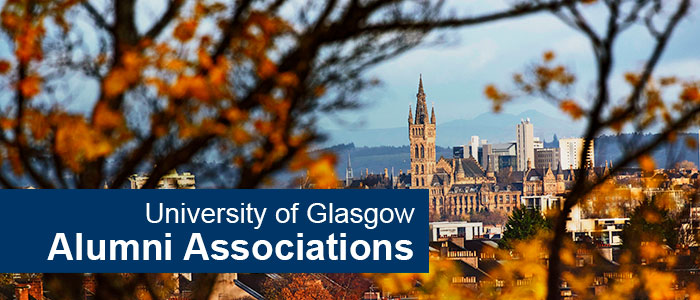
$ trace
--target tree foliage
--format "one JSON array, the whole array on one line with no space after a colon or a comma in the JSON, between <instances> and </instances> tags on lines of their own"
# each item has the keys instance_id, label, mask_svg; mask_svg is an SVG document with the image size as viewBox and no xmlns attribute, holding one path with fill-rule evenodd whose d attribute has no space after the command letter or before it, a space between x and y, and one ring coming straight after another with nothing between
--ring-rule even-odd
<instances>
[{"instance_id":1,"label":"tree foliage","mask_svg":"<svg viewBox=\"0 0 700 300\"><path fill-rule=\"evenodd\" d=\"M215 0L168 0L159 8L151 1L121 0L100 1L78 0L10 0L2 2L0 43L11 52L1 54L0 63L0 186L7 188L30 186L41 188L119 188L125 186L130 175L139 172L149 176L142 188L155 188L162 176L185 163L200 176L216 175L218 188L255 188L267 183L279 170L304 171L315 187L332 187L337 183L333 169L335 158L329 154L309 151L323 136L316 123L322 114L358 106L357 94L378 82L363 73L370 67L419 45L432 30L480 24L555 9L575 0L524 1L512 7L473 16L449 14L442 1L382 0L355 1ZM96 274L98 298L132 299L140 287L154 287L159 275L120 276L115 274ZM50 274L45 279L58 298L80 298L81 276ZM206 299L215 282L216 274L198 275L194 299ZM223 162L224 168L213 167L205 161ZM147 288L150 298L161 298L159 293ZM150 17L143 14L149 11L159 11Z\"/></svg>"},{"instance_id":2,"label":"tree foliage","mask_svg":"<svg viewBox=\"0 0 700 300\"><path fill-rule=\"evenodd\" d=\"M266 299L278 300L287 299L299 299L322 300L329 300L334 299L331 294L325 286L320 276L313 274L305 274L284 274L279 278L267 279L264 284L264 292Z\"/></svg>"},{"instance_id":3,"label":"tree foliage","mask_svg":"<svg viewBox=\"0 0 700 300\"><path fill-rule=\"evenodd\" d=\"M593 139L604 132L641 131L658 128L660 134L651 140L627 145L625 155L616 161L608 174L591 180L587 167L580 169L553 226L553 237L546 241L549 264L545 267L538 261L542 248L519 243L523 259L505 267L518 276L533 278L533 284L504 290L515 297L558 299L563 266L572 261L565 247L566 219L572 208L619 170L637 162L646 172L657 167L649 153L664 143L673 140L679 131L697 124L700 107L700 83L692 79L656 76L655 70L679 22L687 16L692 1L626 0L523 0L506 9L475 16L456 16L445 13L442 1L377 0L359 1L238 1L170 0L157 17L138 23L140 8L135 0L94 1L60 0L7 0L1 10L2 42L12 52L0 58L0 153L0 186L14 188L29 184L41 188L73 188L122 187L132 173L140 171L150 175L144 187L153 189L164 174L181 165L214 158L234 167L228 174L215 169L196 170L199 174L220 173L219 187L255 188L283 169L306 172L316 187L331 187L336 182L333 167L335 158L325 153L309 154L309 148L323 136L316 124L319 114L357 106L356 94L376 82L362 75L367 68L419 45L431 30L486 23L547 10L588 39L594 57L595 77L586 94L577 97L572 91L581 79L551 52L545 52L539 61L513 76L513 88L502 88L502 83L485 86L484 92L496 111L521 96L540 97L550 101L573 119L585 121L584 154L590 149ZM651 39L651 50L639 69L623 74L625 87L611 86L615 59L614 49L620 35L633 26L645 28ZM155 286L159 275L138 275L126 278L111 274L97 274L99 298L132 299L139 286ZM390 287L412 287L420 279L426 291L443 299L454 298L445 276L405 274L381 280ZM645 270L631 287L649 289L651 298L664 298L674 281L674 275L657 270ZM68 294L81 284L78 275L52 275L45 277L54 292ZM200 276L195 299L207 299L216 275ZM286 289L286 297L317 287L311 280L295 280L297 289ZM588 17L589 10L601 10L607 15L601 25ZM613 286L610 297L629 295L629 286ZM613 90L622 89L625 97L613 97ZM662 294L650 293L660 286L666 288ZM158 292L147 291L153 298L160 298ZM93 96L88 93L90 85L96 88Z\"/></svg>"},{"instance_id":4,"label":"tree foliage","mask_svg":"<svg viewBox=\"0 0 700 300\"><path fill-rule=\"evenodd\" d=\"M551 228L551 224L538 209L533 209L524 207L520 207L513 210L512 214L508 216L508 220L505 226L503 237L501 241L501 245L507 248L512 248L512 245L516 242L529 240L546 231Z\"/></svg>"},{"instance_id":5,"label":"tree foliage","mask_svg":"<svg viewBox=\"0 0 700 300\"><path fill-rule=\"evenodd\" d=\"M59 1L9 0L2 7L2 43L12 50L11 56L0 58L0 73L4 90L0 118L1 185L5 187L75 188L122 187L132 173L143 172L150 176L143 188L153 188L164 174L181 165L214 160L229 166L230 173L210 168L191 170L203 175L218 174L217 188L256 188L282 169L306 172L317 188L335 186L334 157L325 153L310 154L310 147L324 136L315 125L320 114L357 106L356 94L377 82L362 75L367 68L418 45L431 29L477 24L554 8L560 1L536 3L474 17L460 17L445 14L442 1L315 1L307 4L293 1L262 1L168 0L161 14L144 22L142 12L152 9L153 2L130 0L111 1L63 0Z\"/></svg>"},{"instance_id":6,"label":"tree foliage","mask_svg":"<svg viewBox=\"0 0 700 300\"><path fill-rule=\"evenodd\" d=\"M578 78L566 65L556 62L556 54L550 51L543 54L541 60L523 72L516 73L513 77L514 89L510 92L504 91L492 85L486 86L485 93L492 101L495 110L500 110L504 104L520 96L536 96L550 101L573 119L585 119L586 128L582 135L584 139L583 153L587 153L596 137L607 131L620 133L624 130L641 131L656 127L660 128L658 137L648 142L632 142L625 146L625 155L615 162L608 175L592 180L587 175L590 169L586 166L578 170L575 183L566 196L562 211L556 219L554 225L554 235L549 248L548 299L560 299L559 289L562 271L561 251L566 233L566 219L572 208L598 186L606 182L613 174L635 162L646 172L654 171L656 165L650 155L652 151L668 141L673 141L677 133L695 124L700 113L699 83L693 79L655 76L655 71L677 25L687 16L691 4L691 0L669 1L594 1L566 5L564 9L553 12L560 20L587 38L593 53L596 71L592 90L586 93L585 99L575 99L572 93ZM613 66L616 58L614 47L622 34L635 25L642 26L651 38L650 50L640 69L629 71L622 76L628 87L612 86ZM599 23L584 13L591 6L605 11L605 22ZM612 90L625 90L624 97L614 99Z\"/></svg>"},{"instance_id":7,"label":"tree foliage","mask_svg":"<svg viewBox=\"0 0 700 300\"><path fill-rule=\"evenodd\" d=\"M639 206L635 208L630 217L629 223L625 225L621 237L623 241L623 249L628 250L630 254L638 258L643 257L650 252L648 247L657 247L666 246L670 249L675 249L678 247L679 223L678 219L673 218L671 211L661 203L654 198L650 198L641 202Z\"/></svg>"},{"instance_id":8,"label":"tree foliage","mask_svg":"<svg viewBox=\"0 0 700 300\"><path fill-rule=\"evenodd\" d=\"M498 211L484 211L480 212L473 212L468 215L465 219L471 222L481 222L487 225L501 225L505 223L508 219L505 213Z\"/></svg>"}]
</instances>

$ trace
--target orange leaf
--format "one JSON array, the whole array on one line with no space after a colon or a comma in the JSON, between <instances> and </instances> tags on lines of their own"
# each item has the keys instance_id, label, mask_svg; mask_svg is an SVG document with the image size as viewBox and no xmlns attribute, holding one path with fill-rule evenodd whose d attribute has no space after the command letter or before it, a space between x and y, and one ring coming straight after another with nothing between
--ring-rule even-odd
<instances>
[{"instance_id":1,"label":"orange leaf","mask_svg":"<svg viewBox=\"0 0 700 300\"><path fill-rule=\"evenodd\" d=\"M211 68L209 72L209 81L216 86L222 85L226 83L226 67L216 66L212 68Z\"/></svg>"},{"instance_id":2,"label":"orange leaf","mask_svg":"<svg viewBox=\"0 0 700 300\"><path fill-rule=\"evenodd\" d=\"M182 42L186 42L191 39L194 35L196 31L198 25L196 20L187 20L189 21L184 21L177 25L174 30L173 34L176 38Z\"/></svg>"},{"instance_id":3,"label":"orange leaf","mask_svg":"<svg viewBox=\"0 0 700 300\"><path fill-rule=\"evenodd\" d=\"M554 52L550 50L551 51L547 51L543 54L543 58L545 62L549 62L553 60L555 57L555 56Z\"/></svg>"},{"instance_id":4,"label":"orange leaf","mask_svg":"<svg viewBox=\"0 0 700 300\"><path fill-rule=\"evenodd\" d=\"M336 187L337 183L337 178L335 172L334 167L336 160L335 156L331 154L324 154L316 160L311 163L308 168L308 175L317 188L325 189L332 188Z\"/></svg>"},{"instance_id":5,"label":"orange leaf","mask_svg":"<svg viewBox=\"0 0 700 300\"><path fill-rule=\"evenodd\" d=\"M210 96L209 87L205 79L200 76L195 76L191 81L189 87L190 92L193 97L202 101L207 102L210 100Z\"/></svg>"},{"instance_id":6,"label":"orange leaf","mask_svg":"<svg viewBox=\"0 0 700 300\"><path fill-rule=\"evenodd\" d=\"M107 103L103 102L100 102L96 105L94 117L95 127L102 129L113 129L118 127L122 125L123 121L122 114L117 111L115 111L108 107Z\"/></svg>"},{"instance_id":7,"label":"orange leaf","mask_svg":"<svg viewBox=\"0 0 700 300\"><path fill-rule=\"evenodd\" d=\"M258 66L258 74L260 78L265 79L270 77L276 73L277 71L277 67L273 62L268 59L262 59Z\"/></svg>"},{"instance_id":8,"label":"orange leaf","mask_svg":"<svg viewBox=\"0 0 700 300\"><path fill-rule=\"evenodd\" d=\"M324 95L326 91L325 86L321 85L318 85L314 90L314 94L316 97L320 97Z\"/></svg>"},{"instance_id":9,"label":"orange leaf","mask_svg":"<svg viewBox=\"0 0 700 300\"><path fill-rule=\"evenodd\" d=\"M584 114L584 110L580 108L577 103L572 100L565 100L560 103L560 109L565 112L569 114L574 120L580 119Z\"/></svg>"},{"instance_id":10,"label":"orange leaf","mask_svg":"<svg viewBox=\"0 0 700 300\"><path fill-rule=\"evenodd\" d=\"M648 155L644 155L640 157L639 156L638 162L640 167L643 171L648 172L653 172L655 168L655 163L652 157Z\"/></svg>"},{"instance_id":11,"label":"orange leaf","mask_svg":"<svg viewBox=\"0 0 700 300\"><path fill-rule=\"evenodd\" d=\"M186 95L188 91L189 87L189 82L188 78L181 76L174 83L170 90L172 97L177 98L184 98Z\"/></svg>"},{"instance_id":12,"label":"orange leaf","mask_svg":"<svg viewBox=\"0 0 700 300\"><path fill-rule=\"evenodd\" d=\"M204 68L207 69L211 68L213 65L213 61L212 59L204 49L200 49L198 52L198 57L200 65Z\"/></svg>"},{"instance_id":13,"label":"orange leaf","mask_svg":"<svg viewBox=\"0 0 700 300\"><path fill-rule=\"evenodd\" d=\"M104 93L107 98L112 98L122 93L127 89L129 84L127 80L127 76L126 71L120 69L116 69L109 74L105 79L103 85Z\"/></svg>"},{"instance_id":14,"label":"orange leaf","mask_svg":"<svg viewBox=\"0 0 700 300\"><path fill-rule=\"evenodd\" d=\"M680 98L684 101L691 102L700 101L700 92L697 86L694 86L689 85L685 86L681 94Z\"/></svg>"},{"instance_id":15,"label":"orange leaf","mask_svg":"<svg viewBox=\"0 0 700 300\"><path fill-rule=\"evenodd\" d=\"M631 72L627 72L629 73L625 73L624 77L627 82L632 85L636 85L640 79L638 74L633 73Z\"/></svg>"},{"instance_id":16,"label":"orange leaf","mask_svg":"<svg viewBox=\"0 0 700 300\"><path fill-rule=\"evenodd\" d=\"M10 70L11 66L11 65L8 61L2 60L0 60L0 74L5 74Z\"/></svg>"},{"instance_id":17,"label":"orange leaf","mask_svg":"<svg viewBox=\"0 0 700 300\"><path fill-rule=\"evenodd\" d=\"M299 81L296 75L292 72L285 72L281 74L280 73L277 79L279 84L282 86L293 87L297 85Z\"/></svg>"},{"instance_id":18,"label":"orange leaf","mask_svg":"<svg viewBox=\"0 0 700 300\"><path fill-rule=\"evenodd\" d=\"M41 79L36 76L29 76L25 78L20 82L20 90L23 96L27 98L31 98L39 93L40 91Z\"/></svg>"}]
</instances>

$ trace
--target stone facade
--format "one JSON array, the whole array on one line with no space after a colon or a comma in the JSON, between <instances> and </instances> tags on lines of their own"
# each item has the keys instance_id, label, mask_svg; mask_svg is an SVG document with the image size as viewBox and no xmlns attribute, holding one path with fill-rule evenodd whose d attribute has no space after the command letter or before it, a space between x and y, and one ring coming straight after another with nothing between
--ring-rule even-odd
<instances>
[{"instance_id":1,"label":"stone facade","mask_svg":"<svg viewBox=\"0 0 700 300\"><path fill-rule=\"evenodd\" d=\"M429 206L433 217L441 219L459 217L464 217L470 214L488 211L498 211L507 213L519 206L521 192L517 186L509 182L499 183L494 172L486 171L473 157L447 159L442 157L436 161L435 151L436 123L434 109L431 110L430 120L427 116L426 96L421 78L419 82L415 113L409 108L408 122L411 165L409 172L410 179L408 187L412 189L429 189Z\"/></svg>"}]
</instances>

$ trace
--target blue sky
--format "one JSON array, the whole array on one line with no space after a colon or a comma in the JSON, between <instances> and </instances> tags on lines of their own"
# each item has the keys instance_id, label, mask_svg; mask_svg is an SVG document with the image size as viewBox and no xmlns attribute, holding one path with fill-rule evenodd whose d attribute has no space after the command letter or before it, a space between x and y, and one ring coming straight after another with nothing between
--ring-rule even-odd
<instances>
[{"instance_id":1,"label":"blue sky","mask_svg":"<svg viewBox=\"0 0 700 300\"><path fill-rule=\"evenodd\" d=\"M414 105L419 73L422 73L429 105L434 102L438 124L458 119L469 119L491 110L491 106L482 93L484 86L490 83L508 84L512 74L538 59L545 50L552 50L557 53L559 61L571 68L580 77L576 93L579 99L584 99L593 79L593 58L589 43L583 35L569 28L551 14L546 12L526 17L459 29L441 31L429 36L428 41L440 34L448 40L440 44L426 44L368 70L366 76L379 79L382 84L378 87L361 93L358 100L365 104L361 109L324 116L321 120L321 127L328 130L388 128L404 127L409 103ZM663 57L657 74L671 74L700 79L700 41L697 37L700 30L700 9L695 7L688 18L678 27ZM636 26L625 32L616 45L615 75L613 81L615 87L614 96L621 97L625 91L621 73L639 69L650 51L651 39L642 26ZM448 9L455 15L473 15L507 8L513 0L448 0ZM95 100L98 84L81 76L67 79L81 88L66 97L71 100L67 107L78 110L83 109ZM504 112L516 114L532 109L549 114L559 114L558 110L546 102L535 99L520 99L504 107ZM164 0L139 1L138 18L139 27L146 27L165 9ZM592 18L602 24L603 11L599 6L586 10ZM0 54L10 53L6 43L0 41ZM88 41L95 40L94 36L83 36ZM104 1L93 0L99 7Z\"/></svg>"},{"instance_id":2,"label":"blue sky","mask_svg":"<svg viewBox=\"0 0 700 300\"><path fill-rule=\"evenodd\" d=\"M587 39L581 34L571 29L548 12L526 17L456 30L439 32L452 42L436 45L425 45L379 65L366 74L383 82L380 87L362 93L359 100L365 103L364 107L356 111L340 113L323 119L323 127L333 129L360 128L388 128L405 126L408 104L414 105L419 73L423 75L423 79L429 105L434 102L438 124L457 119L469 119L492 110L482 93L484 86L490 83L509 83L512 74L538 59L545 50L554 50L558 56L557 61L565 64L577 74L579 79L575 93L579 99L584 99L593 79L593 55ZM685 77L700 79L700 15L698 8L693 8L690 15L677 29L659 65L657 75L674 74ZM616 58L612 83L614 87L613 97L620 98L626 91L622 76L625 72L639 70L651 50L651 39L642 26L634 26L624 33L616 44ZM481 12L505 7L509 1L487 0L483 1L461 1L453 7L457 15L475 15ZM519 99L505 107L504 112L516 114L532 109L549 114L560 114L557 109L545 101L534 99ZM599 8L594 7L588 11L590 17L601 22L604 16Z\"/></svg>"}]
</instances>

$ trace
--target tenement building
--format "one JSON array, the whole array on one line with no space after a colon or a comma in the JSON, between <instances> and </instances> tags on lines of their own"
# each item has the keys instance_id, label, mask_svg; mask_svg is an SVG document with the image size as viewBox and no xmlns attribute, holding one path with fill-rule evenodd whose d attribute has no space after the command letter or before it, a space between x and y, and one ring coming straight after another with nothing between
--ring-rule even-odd
<instances>
[{"instance_id":1,"label":"tenement building","mask_svg":"<svg viewBox=\"0 0 700 300\"><path fill-rule=\"evenodd\" d=\"M410 179L409 189L429 189L429 205L432 215L438 218L445 218L466 216L472 213L487 211L498 211L507 213L519 206L522 187L514 182L497 182L496 175L493 171L487 172L472 155L467 158L447 158L441 157L437 161L435 152L436 124L434 109L432 109L428 119L426 96L423 85L420 77L415 112L415 117L409 107L408 123L410 148Z\"/></svg>"}]
</instances>

